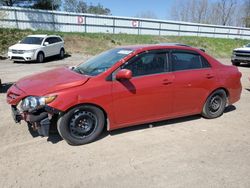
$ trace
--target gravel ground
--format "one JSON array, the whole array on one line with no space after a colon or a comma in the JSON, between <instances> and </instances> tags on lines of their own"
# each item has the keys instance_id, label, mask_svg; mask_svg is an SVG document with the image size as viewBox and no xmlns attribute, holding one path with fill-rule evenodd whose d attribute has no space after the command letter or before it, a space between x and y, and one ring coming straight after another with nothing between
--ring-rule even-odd
<instances>
[{"instance_id":1,"label":"gravel ground","mask_svg":"<svg viewBox=\"0 0 250 188\"><path fill-rule=\"evenodd\" d=\"M248 112L250 108L250 83L247 77L250 76L250 65L238 67L243 74L242 81L243 88L241 100L233 106L227 109L222 117L211 120L204 119L199 116L193 116L155 123L151 126L144 125L103 133L102 138L92 144L74 147L69 145L56 134L46 138L32 136L24 123L16 125L12 119L9 106L5 103L6 93L0 93L0 187L122 187L198 187L216 187L221 188L250 187L250 118ZM4 84L14 82L23 76L51 69L60 66L72 66L84 61L87 57L77 54L59 61L53 59L43 64L13 63L7 60L0 60L0 76ZM230 59L220 59L223 63L230 64Z\"/></svg>"}]
</instances>

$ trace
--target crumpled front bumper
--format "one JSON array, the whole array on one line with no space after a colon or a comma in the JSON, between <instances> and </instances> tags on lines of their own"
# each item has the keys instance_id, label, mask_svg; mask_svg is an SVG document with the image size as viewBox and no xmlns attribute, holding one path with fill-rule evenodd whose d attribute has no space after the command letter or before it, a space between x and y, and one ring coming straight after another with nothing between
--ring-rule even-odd
<instances>
[{"instance_id":1,"label":"crumpled front bumper","mask_svg":"<svg viewBox=\"0 0 250 188\"><path fill-rule=\"evenodd\" d=\"M59 114L61 112L57 110L48 106L43 107L45 108L34 112L35 113L26 112L22 112L14 105L12 105L11 108L13 118L16 123L20 123L22 119L23 120L29 123L33 129L34 130L36 130L40 136L49 136L50 124L51 126L52 119L54 116Z\"/></svg>"}]
</instances>

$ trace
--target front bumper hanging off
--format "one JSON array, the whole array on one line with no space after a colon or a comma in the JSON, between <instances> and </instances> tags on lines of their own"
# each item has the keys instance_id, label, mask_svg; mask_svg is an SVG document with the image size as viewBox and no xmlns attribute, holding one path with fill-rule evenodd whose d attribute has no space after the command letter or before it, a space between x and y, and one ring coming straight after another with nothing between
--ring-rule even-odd
<instances>
[{"instance_id":1,"label":"front bumper hanging off","mask_svg":"<svg viewBox=\"0 0 250 188\"><path fill-rule=\"evenodd\" d=\"M36 130L40 136L45 136L46 138L49 134L50 127L53 114L58 113L59 115L59 111L49 108L50 107L45 108L39 112L34 113L30 113L26 112L20 113L19 109L15 106L11 106L12 114L13 118L16 123L20 123L22 119L23 120L29 123L33 129L34 130Z\"/></svg>"}]
</instances>

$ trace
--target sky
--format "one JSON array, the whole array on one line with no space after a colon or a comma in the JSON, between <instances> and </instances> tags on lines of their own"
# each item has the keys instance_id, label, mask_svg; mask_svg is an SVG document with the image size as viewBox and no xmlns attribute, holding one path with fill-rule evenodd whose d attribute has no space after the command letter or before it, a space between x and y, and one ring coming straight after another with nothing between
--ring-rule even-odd
<instances>
[{"instance_id":1,"label":"sky","mask_svg":"<svg viewBox=\"0 0 250 188\"><path fill-rule=\"evenodd\" d=\"M176 0L86 0L84 1L88 4L92 3L93 5L97 5L98 3L102 4L105 8L109 8L111 11L112 15L116 16L135 17L136 15L142 13L140 12L150 11L154 13L158 19L162 19L166 20L167 19L171 19L171 8L175 1Z\"/></svg>"}]
</instances>

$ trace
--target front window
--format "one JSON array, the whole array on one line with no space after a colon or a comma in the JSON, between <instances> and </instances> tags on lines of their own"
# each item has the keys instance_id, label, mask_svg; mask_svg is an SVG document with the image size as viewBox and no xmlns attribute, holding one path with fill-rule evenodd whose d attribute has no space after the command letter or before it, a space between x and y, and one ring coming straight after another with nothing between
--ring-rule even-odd
<instances>
[{"instance_id":1,"label":"front window","mask_svg":"<svg viewBox=\"0 0 250 188\"><path fill-rule=\"evenodd\" d=\"M24 44L30 44L41 45L42 42L44 38L40 37L27 37L25 38L19 43Z\"/></svg>"},{"instance_id":2,"label":"front window","mask_svg":"<svg viewBox=\"0 0 250 188\"><path fill-rule=\"evenodd\" d=\"M167 56L167 52L163 51L150 51L137 56L124 65L122 68L131 70L133 75L133 77L140 76L155 74L161 73L165 72L167 67L166 68Z\"/></svg>"},{"instance_id":3,"label":"front window","mask_svg":"<svg viewBox=\"0 0 250 188\"><path fill-rule=\"evenodd\" d=\"M114 64L122 59L132 52L134 51L130 49L117 48L115 49L109 50L98 55L90 59L86 62L79 65L75 68L74 67L74 71L80 73L80 74L84 74L92 76L95 76L100 74L104 72L114 65Z\"/></svg>"}]
</instances>

